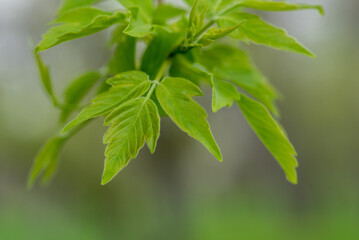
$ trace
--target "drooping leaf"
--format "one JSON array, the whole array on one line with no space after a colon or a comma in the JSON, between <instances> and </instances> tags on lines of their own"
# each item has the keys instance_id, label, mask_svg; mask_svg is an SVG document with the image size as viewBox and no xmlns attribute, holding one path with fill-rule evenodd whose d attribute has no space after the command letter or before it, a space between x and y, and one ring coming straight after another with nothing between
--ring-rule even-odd
<instances>
[{"instance_id":1,"label":"drooping leaf","mask_svg":"<svg viewBox=\"0 0 359 240\"><path fill-rule=\"evenodd\" d=\"M34 162L28 178L28 188L32 188L38 178L44 171L47 172L46 177L46 179L50 179L50 178L54 172L54 169L57 163L59 151L60 151L66 139L66 138L60 136L56 136L48 140L38 154ZM48 170L46 169L51 168Z\"/></svg>"},{"instance_id":2,"label":"drooping leaf","mask_svg":"<svg viewBox=\"0 0 359 240\"><path fill-rule=\"evenodd\" d=\"M166 77L156 89L156 95L162 107L176 125L189 135L203 144L218 160L222 161L222 157L219 149L214 139L207 121L207 113L199 104L192 99L193 96L199 96L203 94L199 88L189 81L181 78Z\"/></svg>"},{"instance_id":3,"label":"drooping leaf","mask_svg":"<svg viewBox=\"0 0 359 240\"><path fill-rule=\"evenodd\" d=\"M137 71L132 71L128 72L125 72L117 75L113 78L106 81L113 86L109 91L100 94L92 100L92 104L84 108L76 118L67 124L63 130L63 132L67 132L74 127L90 119L106 114L122 103L132 98L136 98L142 95L147 92L149 88L151 83L147 75L141 72Z\"/></svg>"},{"instance_id":4,"label":"drooping leaf","mask_svg":"<svg viewBox=\"0 0 359 240\"><path fill-rule=\"evenodd\" d=\"M142 58L141 66L141 70L149 75L151 79L155 79L156 76L164 61L168 58L170 54L176 47L180 45L184 38L184 34L183 30L179 32L169 32L162 28L158 26L154 35L153 40L149 44Z\"/></svg>"},{"instance_id":5,"label":"drooping leaf","mask_svg":"<svg viewBox=\"0 0 359 240\"><path fill-rule=\"evenodd\" d=\"M111 26L116 23L125 22L126 18L125 14L121 12L117 12L110 15L110 13L103 14L97 15L95 18L91 13L86 20L82 17L87 17L83 12L82 16L78 22L67 22L60 25L55 26L49 29L43 36L42 40L35 49L35 53L42 51L64 42L75 39L90 35L105 29ZM65 14L71 14L72 11L75 13L81 10L77 8L64 13ZM90 8L85 7L85 11ZM94 11L90 10L92 13Z\"/></svg>"},{"instance_id":6,"label":"drooping leaf","mask_svg":"<svg viewBox=\"0 0 359 240\"><path fill-rule=\"evenodd\" d=\"M153 19L153 24L157 24L164 25L169 20L180 16L186 14L186 12L184 9L180 8L167 4L161 4L154 10Z\"/></svg>"},{"instance_id":7,"label":"drooping leaf","mask_svg":"<svg viewBox=\"0 0 359 240\"><path fill-rule=\"evenodd\" d=\"M218 18L217 22L220 26L225 27L229 27L234 25L242 21L243 23L234 32L231 36L245 41L247 42L248 40L258 44L262 44L276 49L289 51L299 53L313 57L314 55L294 38L288 35L286 31L282 29L276 27L260 19L260 17L252 14L244 13L233 13L233 14Z\"/></svg>"},{"instance_id":8,"label":"drooping leaf","mask_svg":"<svg viewBox=\"0 0 359 240\"><path fill-rule=\"evenodd\" d=\"M200 51L198 57L198 61L207 68L210 72L215 73L215 77L229 81L233 83L249 93L260 101L273 112L274 116L278 114L278 111L275 105L277 94L276 90L272 87L266 78L262 75L244 52L237 48L232 47L228 45L215 45L213 47Z\"/></svg>"},{"instance_id":9,"label":"drooping leaf","mask_svg":"<svg viewBox=\"0 0 359 240\"><path fill-rule=\"evenodd\" d=\"M96 82L101 76L99 73L95 72L90 72L81 76L73 81L66 89L64 94L65 96L65 100L63 106L62 112L60 117L62 121L66 121L66 120L71 113L77 108L79 103L84 97L91 89Z\"/></svg>"},{"instance_id":10,"label":"drooping leaf","mask_svg":"<svg viewBox=\"0 0 359 240\"><path fill-rule=\"evenodd\" d=\"M116 74L121 73L127 71L135 70L136 68L135 58L136 46L136 38L134 38L128 35L123 33L125 26L123 25L118 28L114 34L114 37L113 42L116 43L116 47L113 58L112 59L109 64L109 70L111 74Z\"/></svg>"},{"instance_id":11,"label":"drooping leaf","mask_svg":"<svg viewBox=\"0 0 359 240\"><path fill-rule=\"evenodd\" d=\"M38 69L40 74L40 78L43 86L46 92L51 99L52 102L54 106L58 106L59 104L59 103L53 91L53 89L50 75L49 71L49 67L44 64L40 55L36 53L35 57Z\"/></svg>"},{"instance_id":12,"label":"drooping leaf","mask_svg":"<svg viewBox=\"0 0 359 240\"><path fill-rule=\"evenodd\" d=\"M253 0L233 0L233 5L229 8L227 9L233 9L242 7L249 8L266 11L290 11L299 10L310 9L314 9L318 10L320 14L324 15L324 10L322 6L318 5L302 4L293 3L282 1L273 1ZM225 11L223 12L227 12L229 11ZM226 5L229 6L229 4Z\"/></svg>"},{"instance_id":13,"label":"drooping leaf","mask_svg":"<svg viewBox=\"0 0 359 240\"><path fill-rule=\"evenodd\" d=\"M135 7L128 8L131 12L130 22L128 26L124 31L127 35L138 38L142 38L151 33L153 29L153 25L151 24L150 19L148 19L141 14L140 13L140 9Z\"/></svg>"},{"instance_id":14,"label":"drooping leaf","mask_svg":"<svg viewBox=\"0 0 359 240\"><path fill-rule=\"evenodd\" d=\"M139 98L133 99L119 106L118 108L111 112L105 120L105 126L111 125L110 126L104 137L104 143L108 144L105 153L106 158L105 163L105 167L102 178L102 184L105 184L115 177L117 173L123 169L128 164L130 160L135 158L146 141L149 148L152 153L155 151L157 140L159 136L160 120L157 108L153 101L148 98L141 97Z\"/></svg>"},{"instance_id":15,"label":"drooping leaf","mask_svg":"<svg viewBox=\"0 0 359 240\"><path fill-rule=\"evenodd\" d=\"M263 105L255 101L244 95L241 95L241 98L237 102L244 114L249 123L263 143L268 149L278 162L284 171L289 181L295 184L297 183L297 179L296 168L298 165L296 158L296 152L294 148L280 127L273 118Z\"/></svg>"}]
</instances>

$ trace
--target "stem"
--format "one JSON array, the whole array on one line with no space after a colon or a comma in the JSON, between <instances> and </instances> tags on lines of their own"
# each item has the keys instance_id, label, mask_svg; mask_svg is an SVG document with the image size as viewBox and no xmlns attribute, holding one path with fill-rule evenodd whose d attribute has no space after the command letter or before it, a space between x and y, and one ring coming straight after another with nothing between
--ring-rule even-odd
<instances>
[{"instance_id":1,"label":"stem","mask_svg":"<svg viewBox=\"0 0 359 240\"><path fill-rule=\"evenodd\" d=\"M157 86L160 82L168 65L170 61L169 59L166 59L163 63L156 76L154 81L153 82L151 87L146 96L146 100L148 100L149 99L156 88Z\"/></svg>"}]
</instances>

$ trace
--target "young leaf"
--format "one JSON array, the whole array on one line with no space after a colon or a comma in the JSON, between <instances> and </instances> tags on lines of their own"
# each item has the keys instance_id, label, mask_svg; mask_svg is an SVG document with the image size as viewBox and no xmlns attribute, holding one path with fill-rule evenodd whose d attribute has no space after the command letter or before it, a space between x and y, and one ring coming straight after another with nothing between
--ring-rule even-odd
<instances>
[{"instance_id":1,"label":"young leaf","mask_svg":"<svg viewBox=\"0 0 359 240\"><path fill-rule=\"evenodd\" d=\"M315 55L302 45L294 38L288 35L286 31L282 29L276 27L260 19L260 17L252 14L242 13L235 13L223 17L219 17L217 21L220 26L225 27L229 27L240 22L244 22L238 28L231 36L245 41L247 42L249 40L255 43L264 45L281 50L284 50L299 53L313 57Z\"/></svg>"},{"instance_id":2,"label":"young leaf","mask_svg":"<svg viewBox=\"0 0 359 240\"><path fill-rule=\"evenodd\" d=\"M197 56L199 62L207 68L210 72L214 73L216 78L228 80L249 93L264 104L276 115L279 113L275 105L275 102L277 94L276 90L272 87L268 81L258 70L244 52L239 49L226 45L216 45L210 48L202 50Z\"/></svg>"},{"instance_id":3,"label":"young leaf","mask_svg":"<svg viewBox=\"0 0 359 240\"><path fill-rule=\"evenodd\" d=\"M153 29L153 27L149 19L140 14L140 12L139 8L132 7L128 9L132 12L131 13L130 22L128 26L124 31L127 35L138 38L142 38L151 33Z\"/></svg>"},{"instance_id":4,"label":"young leaf","mask_svg":"<svg viewBox=\"0 0 359 240\"><path fill-rule=\"evenodd\" d=\"M130 99L135 98L141 96L148 91L151 83L147 75L141 72L135 71L131 71L129 72L125 72L117 75L113 78L106 81L113 86L110 90L99 95L92 100L92 104L84 108L77 117L67 124L63 130L63 132L66 132L78 125L88 120L96 117L101 116L109 112L118 106L122 103Z\"/></svg>"},{"instance_id":5,"label":"young leaf","mask_svg":"<svg viewBox=\"0 0 359 240\"><path fill-rule=\"evenodd\" d=\"M42 84L46 92L51 99L54 106L58 106L59 104L59 103L55 95L54 94L50 76L49 69L43 62L41 56L38 54L36 54L35 57L38 68L39 69L40 77Z\"/></svg>"},{"instance_id":6,"label":"young leaf","mask_svg":"<svg viewBox=\"0 0 359 240\"><path fill-rule=\"evenodd\" d=\"M78 104L83 98L91 89L98 79L101 77L99 73L95 72L90 72L88 73L83 75L76 79L66 88L65 93L65 100L63 106L63 108L60 119L64 122L72 112L73 111L78 107Z\"/></svg>"},{"instance_id":7,"label":"young leaf","mask_svg":"<svg viewBox=\"0 0 359 240\"><path fill-rule=\"evenodd\" d=\"M214 77L213 81L212 106L213 112L217 112L219 110L224 107L231 107L233 103L234 100L240 99L240 95L234 85L220 78Z\"/></svg>"},{"instance_id":8,"label":"young leaf","mask_svg":"<svg viewBox=\"0 0 359 240\"><path fill-rule=\"evenodd\" d=\"M60 136L56 136L48 140L41 150L40 151L36 158L34 162L28 178L28 188L32 188L35 183L37 179L45 170L46 174L46 179L50 179L50 178L54 172L54 165L56 166L57 161L59 152L61 149L66 139ZM51 168L48 170L46 169Z\"/></svg>"},{"instance_id":9,"label":"young leaf","mask_svg":"<svg viewBox=\"0 0 359 240\"><path fill-rule=\"evenodd\" d=\"M110 73L114 75L120 73L127 71L135 70L136 68L135 58L136 46L136 38L134 38L128 35L123 33L124 28L125 26L123 25L118 28L114 34L114 38L113 43L114 41L117 45L113 57L109 64L109 69Z\"/></svg>"},{"instance_id":10,"label":"young leaf","mask_svg":"<svg viewBox=\"0 0 359 240\"><path fill-rule=\"evenodd\" d=\"M61 43L67 41L79 38L90 35L105 29L111 26L116 23L125 22L126 18L125 13L117 12L111 15L105 14L97 15L96 17L90 16L86 21L83 19L79 22L69 22L50 28L43 36L42 40L35 49L35 54L41 51L45 50ZM72 11L79 11L79 9L69 10ZM66 14L70 14L67 11Z\"/></svg>"},{"instance_id":11,"label":"young leaf","mask_svg":"<svg viewBox=\"0 0 359 240\"><path fill-rule=\"evenodd\" d=\"M266 11L290 11L299 10L310 9L314 9L318 10L320 14L324 15L324 9L320 5L298 4L280 1L276 2L277 1L249 0L234 0L233 2L234 4L229 8L228 8L222 12L222 14L226 13L233 9L240 7L244 7L249 8Z\"/></svg>"},{"instance_id":12,"label":"young leaf","mask_svg":"<svg viewBox=\"0 0 359 240\"><path fill-rule=\"evenodd\" d=\"M237 28L245 21L241 22L236 25L228 27L222 28L213 28L204 34L198 42L198 44L202 46L202 47L206 47L214 43L215 41L228 35L237 29Z\"/></svg>"},{"instance_id":13,"label":"young leaf","mask_svg":"<svg viewBox=\"0 0 359 240\"><path fill-rule=\"evenodd\" d=\"M136 99L133 99L121 105L109 114L105 120L105 126L111 125L110 126L104 137L104 143L108 144L105 153L106 158L105 163L105 167L102 178L102 183L103 185L107 183L116 176L116 174L124 168L128 164L130 160L135 158L146 141L146 142L152 154L155 150L157 140L159 136L160 120L157 108L154 102L148 98L141 97Z\"/></svg>"},{"instance_id":14,"label":"young leaf","mask_svg":"<svg viewBox=\"0 0 359 240\"><path fill-rule=\"evenodd\" d=\"M156 24L165 25L168 20L175 18L182 15L186 14L186 12L185 10L171 5L165 4L161 4L154 10L153 19L153 23Z\"/></svg>"},{"instance_id":15,"label":"young leaf","mask_svg":"<svg viewBox=\"0 0 359 240\"><path fill-rule=\"evenodd\" d=\"M140 10L140 14L147 18L147 19L151 19L153 12L154 7L153 6L153 0L140 0L142 1L136 0L118 0L124 7L128 9L133 8L137 8Z\"/></svg>"},{"instance_id":16,"label":"young leaf","mask_svg":"<svg viewBox=\"0 0 359 240\"><path fill-rule=\"evenodd\" d=\"M295 184L297 183L297 179L296 168L298 165L296 158L296 152L294 148L279 125L276 122L267 110L263 105L255 101L244 95L241 95L241 98L237 102L244 114L244 115L258 136L262 141L278 162L284 171L289 181Z\"/></svg>"},{"instance_id":17,"label":"young leaf","mask_svg":"<svg viewBox=\"0 0 359 240\"><path fill-rule=\"evenodd\" d=\"M156 76L163 63L168 57L173 50L183 41L184 37L184 32L169 32L164 29L160 27L157 27L153 39L149 44L143 56L141 64L141 70L149 75L151 79L155 79Z\"/></svg>"},{"instance_id":18,"label":"young leaf","mask_svg":"<svg viewBox=\"0 0 359 240\"><path fill-rule=\"evenodd\" d=\"M195 85L186 79L167 77L159 85L156 90L156 95L162 107L176 125L189 135L200 142L220 161L222 161L222 156L210 130L209 124L206 119L208 117L206 111L190 97L203 95L200 89Z\"/></svg>"}]
</instances>

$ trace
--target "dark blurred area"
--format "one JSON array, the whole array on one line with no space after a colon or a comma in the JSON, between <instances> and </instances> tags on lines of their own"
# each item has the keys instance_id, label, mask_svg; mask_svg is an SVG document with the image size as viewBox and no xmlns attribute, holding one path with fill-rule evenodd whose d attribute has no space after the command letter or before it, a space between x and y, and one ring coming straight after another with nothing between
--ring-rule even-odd
<instances>
[{"instance_id":1,"label":"dark blurred area","mask_svg":"<svg viewBox=\"0 0 359 240\"><path fill-rule=\"evenodd\" d=\"M222 150L224 162L220 164L198 143L184 134L168 119L162 119L161 135L156 152L153 156L144 148L138 158L134 160L107 186L99 186L104 162L102 136L105 130L100 121L95 121L68 142L61 154L61 163L56 177L49 187L36 186L31 192L26 189L26 179L34 157L46 139L58 131L57 119L58 113L51 105L41 87L37 70L28 42L30 38L37 42L56 12L59 0L0 0L0 239L56 239L132 239L204 239L208 240L265 239L359 239L359 161L358 157L359 139L359 55L358 0L339 1L331 0L301 1L322 4L327 13L323 18L314 11L262 14L264 18L285 29L316 53L317 58L313 59L290 53L280 52L260 46L247 46L258 66L284 96L280 102L281 120L299 154L299 184L294 186L287 182L281 169L254 134L236 106L210 115L209 119L215 137ZM110 38L107 31L95 35L60 45L43 54L44 59L50 66L56 91L59 96L64 88L72 79L89 70L97 69L108 61L110 52L106 43ZM210 90L206 96L199 100L210 113Z\"/></svg>"}]
</instances>

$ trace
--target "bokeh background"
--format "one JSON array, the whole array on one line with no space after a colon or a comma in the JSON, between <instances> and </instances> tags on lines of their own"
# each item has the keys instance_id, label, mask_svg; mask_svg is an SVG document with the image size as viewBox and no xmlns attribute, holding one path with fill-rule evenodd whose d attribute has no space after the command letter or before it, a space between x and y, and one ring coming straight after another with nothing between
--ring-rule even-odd
<instances>
[{"instance_id":1,"label":"bokeh background","mask_svg":"<svg viewBox=\"0 0 359 240\"><path fill-rule=\"evenodd\" d=\"M219 163L198 143L179 131L169 119L162 120L161 136L156 152L152 157L146 150L107 186L100 186L104 147L100 140L105 130L99 121L94 122L67 143L61 154L61 164L57 176L49 187L37 187L31 191L26 191L26 178L34 157L44 141L58 130L57 121L58 112L53 109L40 85L38 74L27 40L32 38L37 42L56 12L59 0L0 0L0 239L8 240L77 239L95 240L104 239L195 239L215 240L260 239L359 239L359 163L358 159L359 139L359 36L358 19L359 0L308 0L303 2L323 4L327 13L323 18L313 10L285 13L266 13L261 16L279 26L284 27L318 55L315 59L256 46L248 47L259 67L285 96L279 104L282 114L281 119L299 153L299 184L294 186L287 182L280 168L249 127L237 107L223 110L209 117L213 132L223 152L225 162ZM51 72L58 95L71 80L86 71L100 67L109 59L110 53L105 44L108 39L108 31L58 46L43 54L45 61L51 65ZM210 95L199 100L209 111Z\"/></svg>"}]
</instances>

